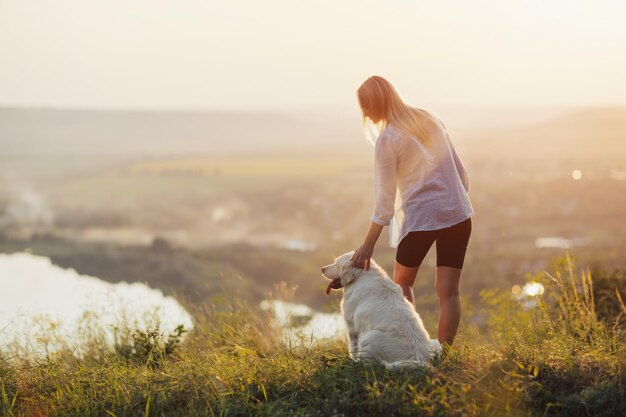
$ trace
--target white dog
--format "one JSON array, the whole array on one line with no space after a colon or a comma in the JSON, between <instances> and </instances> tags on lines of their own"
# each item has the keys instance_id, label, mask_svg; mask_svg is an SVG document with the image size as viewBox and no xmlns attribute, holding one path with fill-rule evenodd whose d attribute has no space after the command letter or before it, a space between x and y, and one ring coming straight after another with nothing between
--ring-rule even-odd
<instances>
[{"instance_id":1,"label":"white dog","mask_svg":"<svg viewBox=\"0 0 626 417\"><path fill-rule=\"evenodd\" d=\"M425 365L441 350L441 346L437 340L431 340L419 315L412 304L405 298L400 287L392 281L381 267L371 260L370 270L354 267L351 260L354 250L338 257L335 262L322 268L323 275L330 280L326 291L328 295L332 289L344 288L344 296L341 302L341 308L348 328L350 357L355 360L377 360L388 369L397 369Z\"/></svg>"}]
</instances>

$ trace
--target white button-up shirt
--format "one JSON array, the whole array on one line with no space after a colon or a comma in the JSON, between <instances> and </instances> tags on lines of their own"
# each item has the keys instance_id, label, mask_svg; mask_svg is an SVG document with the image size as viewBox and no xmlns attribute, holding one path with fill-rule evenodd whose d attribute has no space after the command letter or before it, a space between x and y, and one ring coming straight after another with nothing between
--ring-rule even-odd
<instances>
[{"instance_id":1,"label":"white button-up shirt","mask_svg":"<svg viewBox=\"0 0 626 417\"><path fill-rule=\"evenodd\" d=\"M442 229L456 224L472 216L474 212L468 195L469 187L469 176L456 152L443 123L433 112L428 113L439 123L437 132L432 134L428 143L423 144L412 136L389 123L378 137L375 146L375 205L371 220L380 225L390 225L390 246L396 248L402 239L411 231Z\"/></svg>"}]
</instances>

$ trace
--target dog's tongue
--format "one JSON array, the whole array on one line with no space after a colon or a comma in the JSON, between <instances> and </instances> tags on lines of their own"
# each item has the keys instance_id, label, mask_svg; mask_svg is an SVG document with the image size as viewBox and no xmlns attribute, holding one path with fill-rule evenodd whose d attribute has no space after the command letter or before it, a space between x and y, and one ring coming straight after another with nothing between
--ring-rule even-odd
<instances>
[{"instance_id":1,"label":"dog's tongue","mask_svg":"<svg viewBox=\"0 0 626 417\"><path fill-rule=\"evenodd\" d=\"M341 288L341 282L340 278L336 278L332 280L330 280L326 290L326 295L328 295L330 294L332 289L336 289Z\"/></svg>"}]
</instances>

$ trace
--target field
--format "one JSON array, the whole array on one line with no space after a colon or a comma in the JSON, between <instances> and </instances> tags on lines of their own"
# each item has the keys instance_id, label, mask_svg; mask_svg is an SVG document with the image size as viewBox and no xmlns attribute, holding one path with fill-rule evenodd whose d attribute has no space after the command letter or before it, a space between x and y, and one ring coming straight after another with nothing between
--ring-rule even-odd
<instances>
[{"instance_id":1,"label":"field","mask_svg":"<svg viewBox=\"0 0 626 417\"><path fill-rule=\"evenodd\" d=\"M7 416L71 415L80 416L239 416L244 415L289 416L377 416L381 415L478 416L617 416L626 413L626 339L624 323L626 308L614 292L611 300L617 311L597 308L598 295L606 290L610 293L611 281L605 276L595 279L574 267L566 257L554 271L534 277L546 286L545 296L536 308L524 309L505 291L490 290L482 293L481 313L489 319L481 325L463 322L464 334L454 350L424 369L392 373L374 364L352 362L347 356L345 340L325 342L296 341L290 346L278 342L278 330L267 326L268 317L262 312L245 304L225 300L193 310L198 325L181 345L177 335L163 336L157 332L135 333L123 340L112 350L103 349L94 339L89 355L77 360L68 350L31 363L0 358L0 411Z\"/></svg>"},{"instance_id":2,"label":"field","mask_svg":"<svg viewBox=\"0 0 626 417\"><path fill-rule=\"evenodd\" d=\"M338 312L339 296L326 297L319 267L362 243L373 205L372 149L360 138L351 142L343 135L335 148L331 139L306 149L293 141L296 124L273 143L271 135L260 138L269 150L255 151L256 135L246 138L247 149L230 148L236 137L212 137L201 143L215 122L198 115L170 115L169 121L143 133L137 143L132 136L141 126L152 126L151 115L79 114L38 114L33 123L29 115L19 111L27 141L12 136L0 157L0 253L29 252L49 257L56 265L112 282L139 281L177 297L193 315L197 324L184 341L147 328L125 334L111 351L94 339L86 356L78 359L68 350L32 361L5 351L0 355L0 415L16 416L255 415L364 415L554 416L623 415L626 411L626 368L624 326L626 238L626 187L622 140L624 111L580 113L530 128L520 127L455 136L456 147L470 174L470 196L476 215L461 284L463 315L455 350L419 372L394 374L371 364L353 363L348 357L344 340L296 340L290 345L280 344L281 329L268 324L273 320L258 304L264 299L285 297L324 312ZM435 252L433 247L421 266L415 286L417 308L432 336L435 332L439 304L434 290ZM49 128L61 139L55 151L38 152L37 141L45 120L55 121ZM395 254L383 231L373 257L391 274ZM515 290L530 280L542 282L547 292L535 300L518 300ZM176 142L180 117L184 125L204 119L206 129L187 141ZM150 144L153 134L162 152L148 155L137 151ZM110 153L106 152L105 132L117 133ZM85 117L81 131L70 129L75 117ZM306 143L316 143L311 130ZM11 112L4 120L17 120Z\"/></svg>"},{"instance_id":3,"label":"field","mask_svg":"<svg viewBox=\"0 0 626 417\"><path fill-rule=\"evenodd\" d=\"M29 247L37 253L52 257L56 263L109 280L143 281L171 290L181 282L193 282L194 293L183 294L199 301L210 293L197 291L198 286L215 286L219 272L239 276L257 297L257 302L279 280L298 287L297 301L320 307L324 302L318 268L340 254L359 246L367 228L373 204L371 156L356 155L348 160L315 155L294 157L283 155L186 158L174 157L102 164L81 175L60 175L64 161L49 165L47 172L32 176L29 188L11 187L0 198L20 212L32 213L29 219L4 219L4 238L0 246L15 252ZM622 266L626 255L626 231L623 221L626 183L609 175L620 166L554 160L549 170L540 169L542 162L532 160L506 161L507 175L497 175L503 162L468 152L465 162L471 175L471 198L476 213L463 282L464 292L475 300L483 287L508 288L523 281L529 272L549 267L551 260L567 249L582 265L608 269ZM141 267L147 248L157 237L169 241L176 271L163 275L147 274L149 267ZM428 298L428 306L436 307L432 290L435 258L433 247L419 274L415 290ZM388 247L386 230L379 240L374 257L391 274L395 252ZM568 247L539 247L537 241L548 236L561 239ZM581 180L572 179L571 172L574 166L584 167ZM212 273L198 275L196 265ZM52 219L44 223L42 213L50 213ZM33 203L32 193L39 198L40 204ZM215 266L229 264L223 272ZM306 252L288 248L309 248ZM193 264L185 260L192 255Z\"/></svg>"}]
</instances>

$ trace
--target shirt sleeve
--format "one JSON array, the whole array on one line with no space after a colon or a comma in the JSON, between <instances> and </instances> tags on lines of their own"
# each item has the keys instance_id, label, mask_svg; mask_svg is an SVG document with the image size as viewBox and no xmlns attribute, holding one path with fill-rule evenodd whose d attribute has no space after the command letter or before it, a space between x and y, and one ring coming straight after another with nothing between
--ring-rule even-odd
<instances>
[{"instance_id":1,"label":"shirt sleeve","mask_svg":"<svg viewBox=\"0 0 626 417\"><path fill-rule=\"evenodd\" d=\"M469 176L456 151L452 142L449 137L445 124L441 118L437 114L432 113L440 123L443 129L452 154L456 169L464 187L467 192L469 192L470 185Z\"/></svg>"},{"instance_id":2,"label":"shirt sleeve","mask_svg":"<svg viewBox=\"0 0 626 417\"><path fill-rule=\"evenodd\" d=\"M394 206L397 184L397 157L393 142L388 135L380 135L376 143L375 150L375 166L374 173L375 195L375 205L373 213L370 219L375 223L384 226L389 225L394 214Z\"/></svg>"},{"instance_id":3,"label":"shirt sleeve","mask_svg":"<svg viewBox=\"0 0 626 417\"><path fill-rule=\"evenodd\" d=\"M456 151L453 144L448 135L446 130L446 137L450 147L456 168L466 192L469 192L470 186L469 176Z\"/></svg>"}]
</instances>

